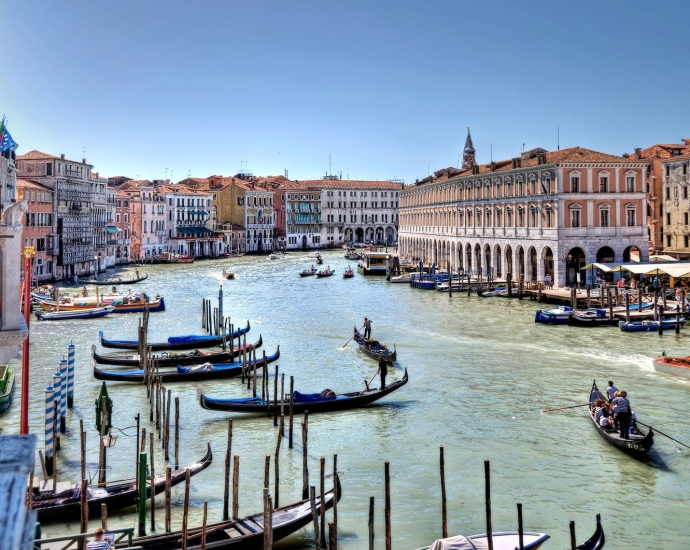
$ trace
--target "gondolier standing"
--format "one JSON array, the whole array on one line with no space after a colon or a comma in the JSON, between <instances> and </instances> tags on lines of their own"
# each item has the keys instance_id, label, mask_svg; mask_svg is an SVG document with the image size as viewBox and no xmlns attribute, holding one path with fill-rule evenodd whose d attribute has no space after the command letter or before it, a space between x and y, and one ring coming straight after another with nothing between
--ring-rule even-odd
<instances>
[{"instance_id":1,"label":"gondolier standing","mask_svg":"<svg viewBox=\"0 0 690 550\"><path fill-rule=\"evenodd\" d=\"M630 403L627 399L627 393L624 391L620 391L620 396L614 398L612 402L617 408L617 419L619 426L619 431L621 439L630 439L629 434L629 430L631 419L631 412Z\"/></svg>"},{"instance_id":2,"label":"gondolier standing","mask_svg":"<svg viewBox=\"0 0 690 550\"><path fill-rule=\"evenodd\" d=\"M366 339L370 339L371 337L371 322L373 322L366 317L364 319L364 338Z\"/></svg>"}]
</instances>

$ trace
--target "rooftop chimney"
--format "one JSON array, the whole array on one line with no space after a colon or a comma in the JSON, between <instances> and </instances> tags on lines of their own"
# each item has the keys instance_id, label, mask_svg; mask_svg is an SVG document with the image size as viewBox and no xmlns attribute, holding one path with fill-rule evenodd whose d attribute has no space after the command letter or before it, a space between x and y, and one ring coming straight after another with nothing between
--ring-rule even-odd
<instances>
[{"instance_id":1,"label":"rooftop chimney","mask_svg":"<svg viewBox=\"0 0 690 550\"><path fill-rule=\"evenodd\" d=\"M641 157L641 148L636 148L634 149L636 158L638 161Z\"/></svg>"},{"instance_id":2,"label":"rooftop chimney","mask_svg":"<svg viewBox=\"0 0 690 550\"><path fill-rule=\"evenodd\" d=\"M62 160L65 160L65 154L63 153L60 155Z\"/></svg>"},{"instance_id":3,"label":"rooftop chimney","mask_svg":"<svg viewBox=\"0 0 690 550\"><path fill-rule=\"evenodd\" d=\"M82 163L85 164L86 164L86 158L82 158Z\"/></svg>"}]
</instances>

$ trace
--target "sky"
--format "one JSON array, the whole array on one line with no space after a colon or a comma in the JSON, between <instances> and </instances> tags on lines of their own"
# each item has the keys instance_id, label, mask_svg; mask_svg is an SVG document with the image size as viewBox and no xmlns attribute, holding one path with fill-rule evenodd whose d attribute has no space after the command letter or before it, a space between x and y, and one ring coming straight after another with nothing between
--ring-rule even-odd
<instances>
[{"instance_id":1,"label":"sky","mask_svg":"<svg viewBox=\"0 0 690 550\"><path fill-rule=\"evenodd\" d=\"M442 168L458 165L469 125L479 163L518 156L523 147L556 150L560 127L560 147L580 146L617 155L656 143L673 143L690 136L690 62L686 53L690 1L672 0L660 3L637 0L526 1L284 0L219 1L139 0L34 0L21 2L0 0L4 52L0 73L0 115L5 114L19 154L34 149L89 161L102 176L122 175L142 179L203 177L214 174L233 175L243 169L261 175L287 174L297 180L321 178L328 170L349 179L404 179L407 184Z\"/></svg>"}]
</instances>

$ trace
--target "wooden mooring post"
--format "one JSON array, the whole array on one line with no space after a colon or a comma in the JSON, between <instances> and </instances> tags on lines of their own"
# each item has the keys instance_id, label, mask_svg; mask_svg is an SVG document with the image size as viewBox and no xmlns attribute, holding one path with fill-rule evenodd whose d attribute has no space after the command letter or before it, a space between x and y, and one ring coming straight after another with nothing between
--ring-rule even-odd
<instances>
[{"instance_id":1,"label":"wooden mooring post","mask_svg":"<svg viewBox=\"0 0 690 550\"><path fill-rule=\"evenodd\" d=\"M575 523L572 519L569 523L570 536L570 540L571 550L576 550L577 545L576 541L575 524Z\"/></svg>"},{"instance_id":2,"label":"wooden mooring post","mask_svg":"<svg viewBox=\"0 0 690 550\"><path fill-rule=\"evenodd\" d=\"M150 489L151 493L150 498L151 522L151 529L154 533L156 528L155 523L155 482L154 439L154 435L153 430L150 434Z\"/></svg>"},{"instance_id":3,"label":"wooden mooring post","mask_svg":"<svg viewBox=\"0 0 690 550\"><path fill-rule=\"evenodd\" d=\"M445 474L444 451L443 445L440 448L440 467L441 489L442 513L442 538L448 538L447 525L447 514L446 495Z\"/></svg>"},{"instance_id":4,"label":"wooden mooring post","mask_svg":"<svg viewBox=\"0 0 690 550\"><path fill-rule=\"evenodd\" d=\"M630 295L626 293L625 298L625 306L626 312L625 310L626 323L630 323ZM610 319L611 322L614 319Z\"/></svg>"},{"instance_id":5,"label":"wooden mooring post","mask_svg":"<svg viewBox=\"0 0 690 550\"><path fill-rule=\"evenodd\" d=\"M493 550L492 530L491 513L491 505L490 482L490 462L487 460L484 461L485 479L485 498L486 520L486 530L488 542L488 549Z\"/></svg>"},{"instance_id":6,"label":"wooden mooring post","mask_svg":"<svg viewBox=\"0 0 690 550\"><path fill-rule=\"evenodd\" d=\"M171 532L171 471L171 467L166 467L165 492L165 532L167 533Z\"/></svg>"},{"instance_id":7,"label":"wooden mooring post","mask_svg":"<svg viewBox=\"0 0 690 550\"><path fill-rule=\"evenodd\" d=\"M228 419L228 435L225 459L224 495L223 502L223 521L227 521L229 514L229 503L230 481L231 450L232 446L232 419Z\"/></svg>"},{"instance_id":8,"label":"wooden mooring post","mask_svg":"<svg viewBox=\"0 0 690 550\"><path fill-rule=\"evenodd\" d=\"M390 474L389 463L387 460L384 464L384 474L385 496L384 510L385 530L385 550L391 550L392 545L391 524L391 511L390 488Z\"/></svg>"},{"instance_id":9,"label":"wooden mooring post","mask_svg":"<svg viewBox=\"0 0 690 550\"><path fill-rule=\"evenodd\" d=\"M326 548L326 521L325 516L326 512L325 499L325 457L321 455L320 460L320 544L322 548Z\"/></svg>"},{"instance_id":10,"label":"wooden mooring post","mask_svg":"<svg viewBox=\"0 0 690 550\"><path fill-rule=\"evenodd\" d=\"M309 493L309 497L312 517L314 532L314 540L315 548L319 548L320 544L319 535L319 524L318 517L315 504L315 487L310 485Z\"/></svg>"},{"instance_id":11,"label":"wooden mooring post","mask_svg":"<svg viewBox=\"0 0 690 550\"><path fill-rule=\"evenodd\" d=\"M308 462L308 411L305 411L304 416L304 421L301 426L302 428L303 462L303 487L302 491L303 499L309 498L309 485Z\"/></svg>"},{"instance_id":12,"label":"wooden mooring post","mask_svg":"<svg viewBox=\"0 0 690 550\"><path fill-rule=\"evenodd\" d=\"M374 525L374 513L375 497L371 495L369 502L369 516L368 520L369 542L369 550L374 550L374 540L375 536Z\"/></svg>"},{"instance_id":13,"label":"wooden mooring post","mask_svg":"<svg viewBox=\"0 0 690 550\"><path fill-rule=\"evenodd\" d=\"M272 524L273 504L268 489L264 488L263 494L264 498L264 533L263 546L264 550L272 550L273 546L273 533Z\"/></svg>"},{"instance_id":14,"label":"wooden mooring post","mask_svg":"<svg viewBox=\"0 0 690 550\"><path fill-rule=\"evenodd\" d=\"M185 488L184 497L183 512L182 531L181 536L182 540L181 545L182 550L186 550L188 542L188 523L190 492L190 472L188 468L185 468Z\"/></svg>"},{"instance_id":15,"label":"wooden mooring post","mask_svg":"<svg viewBox=\"0 0 690 550\"><path fill-rule=\"evenodd\" d=\"M239 475L240 457L236 455L233 458L233 487L232 510L232 519L239 519Z\"/></svg>"},{"instance_id":16,"label":"wooden mooring post","mask_svg":"<svg viewBox=\"0 0 690 550\"><path fill-rule=\"evenodd\" d=\"M524 532L522 512L522 504L517 502L518 522L518 537L519 547L518 545L519 550L524 550Z\"/></svg>"},{"instance_id":17,"label":"wooden mooring post","mask_svg":"<svg viewBox=\"0 0 690 550\"><path fill-rule=\"evenodd\" d=\"M293 406L294 398L293 400L294 388L294 377L290 375L290 390L289 413L289 448L292 449L293 447Z\"/></svg>"}]
</instances>

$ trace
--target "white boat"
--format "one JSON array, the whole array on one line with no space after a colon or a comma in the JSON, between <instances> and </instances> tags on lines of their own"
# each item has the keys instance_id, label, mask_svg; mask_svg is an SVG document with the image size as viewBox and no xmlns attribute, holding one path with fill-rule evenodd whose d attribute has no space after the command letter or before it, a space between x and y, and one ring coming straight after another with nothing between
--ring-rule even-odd
<instances>
[{"instance_id":1,"label":"white boat","mask_svg":"<svg viewBox=\"0 0 690 550\"><path fill-rule=\"evenodd\" d=\"M321 257L321 253L318 251L313 251L308 254L308 258L317 258Z\"/></svg>"},{"instance_id":2,"label":"white boat","mask_svg":"<svg viewBox=\"0 0 690 550\"><path fill-rule=\"evenodd\" d=\"M98 307L87 309L72 309L68 310L36 311L35 314L38 319L43 320L54 320L81 319L102 317L111 313L115 310L115 306L109 305L108 306Z\"/></svg>"},{"instance_id":3,"label":"white boat","mask_svg":"<svg viewBox=\"0 0 690 550\"><path fill-rule=\"evenodd\" d=\"M272 252L268 257L269 260L277 260L285 258L283 257L285 256L281 253L279 252Z\"/></svg>"},{"instance_id":4,"label":"white boat","mask_svg":"<svg viewBox=\"0 0 690 550\"><path fill-rule=\"evenodd\" d=\"M467 536L458 536L437 540L430 546L418 550L487 550L489 546L488 536L485 534ZM509 532L496 532L492 533L491 537L494 550L514 550L519 548L519 535L517 531L511 531ZM545 541L550 537L546 533L527 532L523 532L523 548L526 550L533 550L539 547Z\"/></svg>"},{"instance_id":5,"label":"white boat","mask_svg":"<svg viewBox=\"0 0 690 550\"><path fill-rule=\"evenodd\" d=\"M508 290L503 288L499 288L494 290L481 292L481 296L484 297L508 297Z\"/></svg>"},{"instance_id":6,"label":"white boat","mask_svg":"<svg viewBox=\"0 0 690 550\"><path fill-rule=\"evenodd\" d=\"M653 364L655 371L680 377L690 379L690 357L680 357L660 356L659 358L653 361Z\"/></svg>"},{"instance_id":7,"label":"white boat","mask_svg":"<svg viewBox=\"0 0 690 550\"><path fill-rule=\"evenodd\" d=\"M411 273L403 273L403 274L396 276L390 278L390 282L393 283L405 283L409 284L411 280Z\"/></svg>"}]
</instances>

